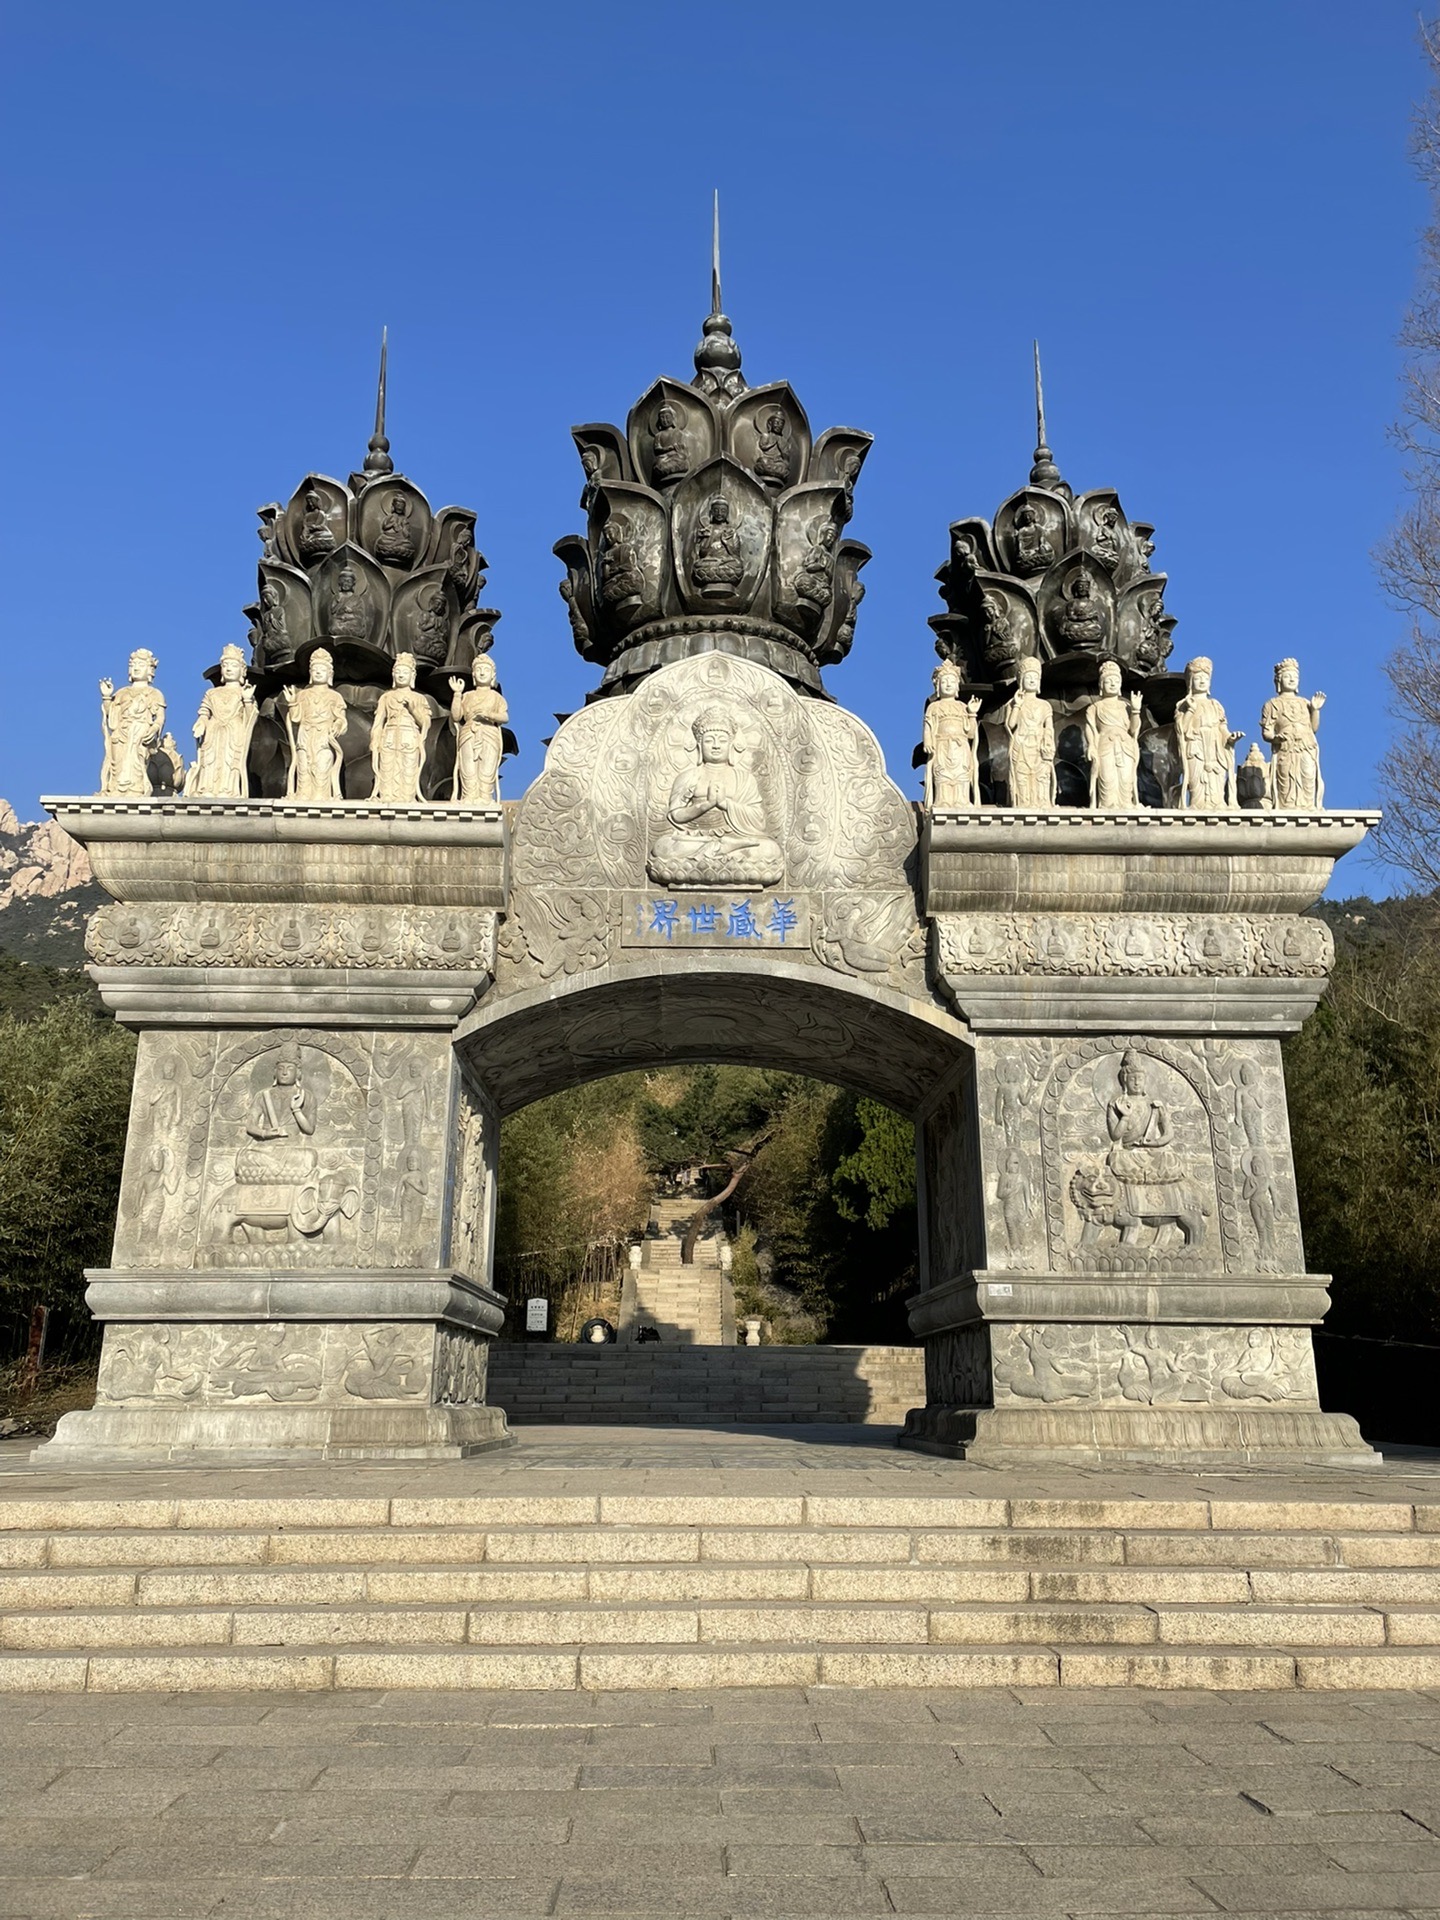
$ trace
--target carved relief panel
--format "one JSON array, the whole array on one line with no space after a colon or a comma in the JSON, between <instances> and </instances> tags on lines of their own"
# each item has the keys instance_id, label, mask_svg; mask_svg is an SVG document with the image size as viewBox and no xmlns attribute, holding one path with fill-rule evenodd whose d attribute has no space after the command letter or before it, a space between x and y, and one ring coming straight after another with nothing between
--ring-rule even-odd
<instances>
[{"instance_id":1,"label":"carved relief panel","mask_svg":"<svg viewBox=\"0 0 1440 1920\"><path fill-rule=\"evenodd\" d=\"M452 1189L449 1264L473 1280L489 1285L494 1211L494 1182L498 1151L498 1128L491 1109L474 1088L462 1082L457 1096L452 1151Z\"/></svg>"},{"instance_id":2,"label":"carved relief panel","mask_svg":"<svg viewBox=\"0 0 1440 1920\"><path fill-rule=\"evenodd\" d=\"M426 1322L336 1323L276 1321L245 1324L186 1324L112 1325L107 1328L98 1386L98 1401L109 1404L345 1406L357 1403L432 1404L440 1399L436 1355L448 1354L455 1338L473 1342L476 1337ZM453 1398L453 1362L446 1359L444 1371L448 1397Z\"/></svg>"},{"instance_id":3,"label":"carved relief panel","mask_svg":"<svg viewBox=\"0 0 1440 1920\"><path fill-rule=\"evenodd\" d=\"M1315 1407L1318 1403L1309 1327L1228 1327L1161 1325L1032 1325L1004 1323L990 1326L995 1404L1094 1405L1145 1407L1222 1405Z\"/></svg>"},{"instance_id":4,"label":"carved relief panel","mask_svg":"<svg viewBox=\"0 0 1440 1920\"><path fill-rule=\"evenodd\" d=\"M587 971L615 960L642 894L683 933L692 897L717 912L750 894L772 896L811 928L810 939L784 942L786 959L880 977L928 996L914 890L915 822L913 810L887 776L877 743L862 722L837 707L801 697L775 673L718 652L679 662L653 673L633 694L594 703L566 720L549 748L545 770L521 803L514 832L512 913L501 940L501 988Z\"/></svg>"},{"instance_id":5,"label":"carved relief panel","mask_svg":"<svg viewBox=\"0 0 1440 1920\"><path fill-rule=\"evenodd\" d=\"M216 1066L214 1107L207 1146L198 1264L209 1266L340 1266L368 1264L373 1241L385 1105L369 1101L372 1063L366 1048L334 1035L299 1029L253 1036L223 1051Z\"/></svg>"},{"instance_id":6,"label":"carved relief panel","mask_svg":"<svg viewBox=\"0 0 1440 1920\"><path fill-rule=\"evenodd\" d=\"M194 1255L210 1113L211 1079L217 1043L214 1036L151 1030L139 1036L113 1256L115 1265L148 1268L191 1265Z\"/></svg>"},{"instance_id":7,"label":"carved relief panel","mask_svg":"<svg viewBox=\"0 0 1440 1920\"><path fill-rule=\"evenodd\" d=\"M977 1043L977 1110L983 1153L988 1267L1001 1271L1069 1273L1302 1273L1304 1265L1278 1042L1254 1039L1185 1041L1118 1035L1081 1039L980 1039Z\"/></svg>"}]
</instances>

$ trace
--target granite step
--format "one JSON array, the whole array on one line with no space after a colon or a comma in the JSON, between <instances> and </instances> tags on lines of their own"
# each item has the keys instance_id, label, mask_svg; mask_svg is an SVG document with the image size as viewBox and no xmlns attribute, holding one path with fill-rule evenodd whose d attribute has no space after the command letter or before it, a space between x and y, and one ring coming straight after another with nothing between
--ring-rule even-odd
<instances>
[{"instance_id":1,"label":"granite step","mask_svg":"<svg viewBox=\"0 0 1440 1920\"><path fill-rule=\"evenodd\" d=\"M646 1690L680 1688L829 1686L844 1687L1138 1687L1204 1690L1403 1689L1440 1686L1440 1646L1349 1650L1218 1646L1195 1650L1116 1646L1062 1650L1047 1646L941 1647L917 1643L886 1646L744 1645L705 1647L608 1646L603 1648L290 1646L284 1649L154 1646L139 1650L0 1654L0 1692L306 1691L360 1689Z\"/></svg>"},{"instance_id":2,"label":"granite step","mask_svg":"<svg viewBox=\"0 0 1440 1920\"><path fill-rule=\"evenodd\" d=\"M474 1495L457 1498L39 1498L0 1502L0 1688L472 1686L907 1685L1069 1684L1222 1687L1432 1686L1440 1683L1440 1506L1359 1500L1039 1500L845 1495L653 1495Z\"/></svg>"}]
</instances>

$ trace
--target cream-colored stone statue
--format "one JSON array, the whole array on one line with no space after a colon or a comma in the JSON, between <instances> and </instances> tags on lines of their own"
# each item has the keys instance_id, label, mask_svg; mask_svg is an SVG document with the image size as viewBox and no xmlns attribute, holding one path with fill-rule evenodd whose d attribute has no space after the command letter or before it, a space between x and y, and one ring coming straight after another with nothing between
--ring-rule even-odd
<instances>
[{"instance_id":1,"label":"cream-colored stone statue","mask_svg":"<svg viewBox=\"0 0 1440 1920\"><path fill-rule=\"evenodd\" d=\"M331 653L318 648L309 660L309 684L303 688L286 687L283 693L286 730L290 754L286 797L311 801L328 801L341 799L343 759L341 744L347 723L347 707L333 684L334 668Z\"/></svg>"},{"instance_id":2,"label":"cream-colored stone statue","mask_svg":"<svg viewBox=\"0 0 1440 1920\"><path fill-rule=\"evenodd\" d=\"M1100 665L1099 694L1086 709L1084 720L1085 742L1090 771L1090 805L1097 809L1129 810L1139 807L1138 779L1140 762L1139 738L1143 700L1140 691L1133 691L1127 700L1122 694L1123 678L1119 663L1107 659Z\"/></svg>"},{"instance_id":3,"label":"cream-colored stone statue","mask_svg":"<svg viewBox=\"0 0 1440 1920\"><path fill-rule=\"evenodd\" d=\"M104 750L99 792L103 796L146 797L153 792L148 766L151 753L159 746L164 729L165 697L153 683L159 661L151 651L141 647L129 655L127 685L117 691L109 678L100 680Z\"/></svg>"},{"instance_id":4,"label":"cream-colored stone statue","mask_svg":"<svg viewBox=\"0 0 1440 1920\"><path fill-rule=\"evenodd\" d=\"M456 732L456 758L452 798L461 801L487 803L497 800L499 771L503 750L503 728L509 718L507 703L497 689L495 661L486 653L476 656L472 666L473 688L467 690L463 679L452 676L449 682L452 692L451 718Z\"/></svg>"},{"instance_id":5,"label":"cream-colored stone statue","mask_svg":"<svg viewBox=\"0 0 1440 1920\"><path fill-rule=\"evenodd\" d=\"M1276 694L1264 704L1261 717L1261 735L1272 748L1269 773L1269 800L1275 809L1308 811L1323 807L1323 786L1316 735L1326 695L1319 691L1308 700L1299 694L1299 665L1293 657L1279 661L1274 670Z\"/></svg>"},{"instance_id":6,"label":"cream-colored stone statue","mask_svg":"<svg viewBox=\"0 0 1440 1920\"><path fill-rule=\"evenodd\" d=\"M374 777L372 798L385 803L406 804L421 800L420 784L431 717L429 702L416 689L416 664L413 654L402 653L395 659L391 687L380 696L371 726L371 758Z\"/></svg>"},{"instance_id":7,"label":"cream-colored stone statue","mask_svg":"<svg viewBox=\"0 0 1440 1920\"><path fill-rule=\"evenodd\" d=\"M241 648L231 643L221 651L219 684L204 696L193 730L198 752L186 780L187 795L241 800L248 796L248 751L256 720L255 688L248 682L246 656Z\"/></svg>"},{"instance_id":8,"label":"cream-colored stone statue","mask_svg":"<svg viewBox=\"0 0 1440 1920\"><path fill-rule=\"evenodd\" d=\"M1031 658L1019 662L1020 685L1001 715L1009 740L1009 802L1012 807L1052 809L1056 803L1056 740L1052 710L1040 693L1042 670L1040 660Z\"/></svg>"},{"instance_id":9,"label":"cream-colored stone statue","mask_svg":"<svg viewBox=\"0 0 1440 1920\"><path fill-rule=\"evenodd\" d=\"M1197 810L1234 810L1236 803L1234 745L1245 736L1230 730L1223 706L1210 693L1213 664L1209 658L1197 657L1186 666L1187 691L1177 704L1173 723L1182 773L1181 806Z\"/></svg>"},{"instance_id":10,"label":"cream-colored stone statue","mask_svg":"<svg viewBox=\"0 0 1440 1920\"><path fill-rule=\"evenodd\" d=\"M737 715L729 707L716 705L701 713L692 725L700 764L683 769L673 783L666 815L669 829L656 840L646 868L652 880L671 886L714 885L765 887L781 881L784 857L778 844L767 835L764 800L754 773L736 760Z\"/></svg>"},{"instance_id":11,"label":"cream-colored stone statue","mask_svg":"<svg viewBox=\"0 0 1440 1920\"><path fill-rule=\"evenodd\" d=\"M967 702L960 699L961 675L955 664L946 661L935 671L932 696L925 709L921 750L925 768L924 802L929 809L972 809L980 807L979 762L979 727L980 697L972 696Z\"/></svg>"}]
</instances>

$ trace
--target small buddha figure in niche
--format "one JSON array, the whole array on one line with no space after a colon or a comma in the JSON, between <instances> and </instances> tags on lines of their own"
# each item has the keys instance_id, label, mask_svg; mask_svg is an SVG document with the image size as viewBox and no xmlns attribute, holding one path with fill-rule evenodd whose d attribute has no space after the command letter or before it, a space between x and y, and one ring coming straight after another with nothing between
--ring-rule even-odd
<instances>
[{"instance_id":1,"label":"small buddha figure in niche","mask_svg":"<svg viewBox=\"0 0 1440 1920\"><path fill-rule=\"evenodd\" d=\"M416 631L415 650L419 656L436 664L443 664L449 649L449 608L444 588L437 587L424 598Z\"/></svg>"},{"instance_id":2,"label":"small buddha figure in niche","mask_svg":"<svg viewBox=\"0 0 1440 1920\"><path fill-rule=\"evenodd\" d=\"M1109 566L1117 566L1121 557L1119 512L1113 505L1105 505L1097 509L1094 516L1091 546L1095 555Z\"/></svg>"},{"instance_id":3,"label":"small buddha figure in niche","mask_svg":"<svg viewBox=\"0 0 1440 1920\"><path fill-rule=\"evenodd\" d=\"M1123 810L1139 807L1138 779L1140 762L1139 738L1143 700L1139 690L1124 698L1122 670L1117 662L1108 659L1101 664L1098 695L1085 710L1084 733L1090 772L1090 804L1093 808Z\"/></svg>"},{"instance_id":4,"label":"small buddha figure in niche","mask_svg":"<svg viewBox=\"0 0 1440 1920\"><path fill-rule=\"evenodd\" d=\"M336 544L335 536L323 498L317 491L309 490L304 497L302 521L298 544L303 558L310 560L317 559L332 551Z\"/></svg>"},{"instance_id":5,"label":"small buddha figure in niche","mask_svg":"<svg viewBox=\"0 0 1440 1920\"><path fill-rule=\"evenodd\" d=\"M370 632L369 585L347 559L342 564L329 600L328 631L330 637L337 640L365 640Z\"/></svg>"},{"instance_id":6,"label":"small buddha figure in niche","mask_svg":"<svg viewBox=\"0 0 1440 1920\"><path fill-rule=\"evenodd\" d=\"M618 608L639 604L645 590L645 576L639 561L638 546L628 516L617 512L606 522L602 542L601 573L601 598L608 604Z\"/></svg>"},{"instance_id":7,"label":"small buddha figure in niche","mask_svg":"<svg viewBox=\"0 0 1440 1920\"><path fill-rule=\"evenodd\" d=\"M790 469L789 451L786 442L788 424L783 410L774 406L763 412L756 423L757 449L754 471L762 481L783 485L788 482ZM853 494L853 475L846 484Z\"/></svg>"},{"instance_id":8,"label":"small buddha figure in niche","mask_svg":"<svg viewBox=\"0 0 1440 1920\"><path fill-rule=\"evenodd\" d=\"M1017 691L1003 710L1002 719L1009 741L1009 802L1012 807L1046 809L1056 806L1056 741L1053 712L1040 693L1042 674L1041 661L1033 658L1020 662L1020 682Z\"/></svg>"},{"instance_id":9,"label":"small buddha figure in niche","mask_svg":"<svg viewBox=\"0 0 1440 1920\"><path fill-rule=\"evenodd\" d=\"M255 1112L245 1131L255 1141L269 1141L291 1137L296 1134L308 1137L314 1134L316 1127L315 1104L300 1075L298 1049L288 1046L281 1049L276 1060L272 1084L260 1092Z\"/></svg>"},{"instance_id":10,"label":"small buddha figure in niche","mask_svg":"<svg viewBox=\"0 0 1440 1920\"><path fill-rule=\"evenodd\" d=\"M1109 613L1102 598L1096 592L1095 576L1086 568L1081 568L1066 584L1057 621L1058 631L1068 647L1082 649L1096 649L1103 646L1109 638Z\"/></svg>"},{"instance_id":11,"label":"small buddha figure in niche","mask_svg":"<svg viewBox=\"0 0 1440 1920\"><path fill-rule=\"evenodd\" d=\"M128 684L118 691L107 677L99 682L102 705L103 757L99 791L102 796L148 797L152 790L149 767L150 758L164 734L165 697L153 683L159 661L149 649L141 648L130 653L128 665Z\"/></svg>"},{"instance_id":12,"label":"small buddha figure in niche","mask_svg":"<svg viewBox=\"0 0 1440 1920\"><path fill-rule=\"evenodd\" d=\"M264 658L267 665L288 660L292 655L283 591L273 580L262 588L260 600L260 629L263 642Z\"/></svg>"},{"instance_id":13,"label":"small buddha figure in niche","mask_svg":"<svg viewBox=\"0 0 1440 1920\"><path fill-rule=\"evenodd\" d=\"M458 801L490 803L498 799L498 778L503 749L503 729L509 718L507 703L496 687L496 664L488 654L477 655L472 667L473 688L467 690L464 679L452 676L448 682L452 692L451 717L456 733L456 755L452 797Z\"/></svg>"},{"instance_id":14,"label":"small buddha figure in niche","mask_svg":"<svg viewBox=\"0 0 1440 1920\"><path fill-rule=\"evenodd\" d=\"M683 477L689 468L688 448L675 405L667 403L658 408L654 423L653 454L653 476L657 486L672 483Z\"/></svg>"},{"instance_id":15,"label":"small buddha figure in niche","mask_svg":"<svg viewBox=\"0 0 1440 1920\"><path fill-rule=\"evenodd\" d=\"M709 501L704 517L698 521L691 539L691 575L705 597L728 598L742 578L744 569L740 553L738 530L730 521L730 503L722 497Z\"/></svg>"},{"instance_id":16,"label":"small buddha figure in niche","mask_svg":"<svg viewBox=\"0 0 1440 1920\"><path fill-rule=\"evenodd\" d=\"M471 568L475 558L473 529L463 523L455 528L451 544L451 550L446 569L447 575L462 593L470 578Z\"/></svg>"},{"instance_id":17,"label":"small buddha figure in niche","mask_svg":"<svg viewBox=\"0 0 1440 1920\"><path fill-rule=\"evenodd\" d=\"M1171 651L1172 643L1164 624L1164 609L1162 593L1153 590L1139 594L1137 603L1140 625L1134 651L1134 662L1139 669L1153 671L1161 665Z\"/></svg>"},{"instance_id":18,"label":"small buddha figure in niche","mask_svg":"<svg viewBox=\"0 0 1440 1920\"><path fill-rule=\"evenodd\" d=\"M416 689L416 659L411 653L400 653L394 663L391 688L380 694L371 726L372 798L385 804L411 804L421 800L420 785L432 715L428 701Z\"/></svg>"},{"instance_id":19,"label":"small buddha figure in niche","mask_svg":"<svg viewBox=\"0 0 1440 1920\"><path fill-rule=\"evenodd\" d=\"M1001 593L988 591L982 595L982 614L985 636L984 652L987 664L998 667L1016 660L1018 650L1009 603Z\"/></svg>"},{"instance_id":20,"label":"small buddha figure in niche","mask_svg":"<svg viewBox=\"0 0 1440 1920\"><path fill-rule=\"evenodd\" d=\"M257 716L255 689L249 682L243 649L233 644L223 648L220 661L220 684L204 696L193 730L198 753L186 781L188 795L236 799L248 797L248 752Z\"/></svg>"},{"instance_id":21,"label":"small buddha figure in niche","mask_svg":"<svg viewBox=\"0 0 1440 1920\"><path fill-rule=\"evenodd\" d=\"M980 807L979 762L979 695L962 702L960 670L952 662L943 662L933 677L933 694L925 709L921 750L925 766L924 804L931 809L971 809Z\"/></svg>"},{"instance_id":22,"label":"small buddha figure in niche","mask_svg":"<svg viewBox=\"0 0 1440 1920\"><path fill-rule=\"evenodd\" d=\"M1043 571L1054 563L1055 549L1037 509L1032 503L1026 502L1015 512L1014 527L1018 573L1027 576Z\"/></svg>"},{"instance_id":23,"label":"small buddha figure in niche","mask_svg":"<svg viewBox=\"0 0 1440 1920\"><path fill-rule=\"evenodd\" d=\"M833 591L832 578L834 562L834 551L838 530L833 520L818 517L807 529L809 550L795 578L794 589L797 595L807 601L816 613L828 605Z\"/></svg>"},{"instance_id":24,"label":"small buddha figure in niche","mask_svg":"<svg viewBox=\"0 0 1440 1920\"><path fill-rule=\"evenodd\" d=\"M300 690L287 685L283 691L286 731L290 752L286 797L310 801L340 800L343 761L341 744L347 723L347 709L344 699L333 687L333 658L325 649L317 649L309 661L309 684Z\"/></svg>"},{"instance_id":25,"label":"small buddha figure in niche","mask_svg":"<svg viewBox=\"0 0 1440 1920\"><path fill-rule=\"evenodd\" d=\"M1269 799L1274 809L1309 811L1324 807L1317 735L1321 710L1327 701L1323 691L1306 700L1299 692L1300 669L1294 657L1279 661L1274 670L1275 696L1265 702L1261 716L1261 735L1272 748L1269 769Z\"/></svg>"},{"instance_id":26,"label":"small buddha figure in niche","mask_svg":"<svg viewBox=\"0 0 1440 1920\"><path fill-rule=\"evenodd\" d=\"M692 727L699 763L682 769L673 782L666 812L667 829L655 842L646 868L651 879L668 886L709 885L764 887L778 883L783 873L783 856L778 843L768 835L764 799L754 773L736 759L737 718L731 709L718 704L699 714Z\"/></svg>"},{"instance_id":27,"label":"small buddha figure in niche","mask_svg":"<svg viewBox=\"0 0 1440 1920\"><path fill-rule=\"evenodd\" d=\"M395 491L390 497L382 517L381 528L374 549L377 558L392 564L409 565L415 557L417 538L413 522L411 501L403 494Z\"/></svg>"},{"instance_id":28,"label":"small buddha figure in niche","mask_svg":"<svg viewBox=\"0 0 1440 1920\"><path fill-rule=\"evenodd\" d=\"M1186 667L1187 692L1176 705L1174 731L1182 769L1181 806L1201 810L1232 810L1236 805L1234 745L1245 736L1229 729L1224 707L1210 694L1213 666L1211 659L1197 656Z\"/></svg>"}]
</instances>

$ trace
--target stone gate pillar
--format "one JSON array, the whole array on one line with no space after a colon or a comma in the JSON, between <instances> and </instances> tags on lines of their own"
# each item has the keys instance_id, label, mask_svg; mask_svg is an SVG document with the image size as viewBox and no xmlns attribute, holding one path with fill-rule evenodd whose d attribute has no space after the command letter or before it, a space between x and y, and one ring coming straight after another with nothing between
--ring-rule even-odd
<instances>
[{"instance_id":1,"label":"stone gate pillar","mask_svg":"<svg viewBox=\"0 0 1440 1920\"><path fill-rule=\"evenodd\" d=\"M505 1442L505 1414L484 1404L488 1342L502 1323L503 1303L487 1284L497 1132L493 1114L456 1069L450 1033L494 974L497 917L504 904L506 833L499 805L126 798L47 801L58 822L88 849L97 880L114 896L88 931L92 970L106 1003L140 1038L112 1265L89 1274L88 1304L105 1329L96 1408L66 1416L42 1456L53 1463L457 1456Z\"/></svg>"},{"instance_id":2,"label":"stone gate pillar","mask_svg":"<svg viewBox=\"0 0 1440 1920\"><path fill-rule=\"evenodd\" d=\"M1310 1331L1327 1309L1326 1278L1305 1272L1279 1044L1315 1008L1334 954L1328 927L1304 912L1323 892L1336 857L1358 844L1378 815L1363 813L1018 811L933 812L922 837L923 883L938 978L972 1033L974 1056L921 1110L920 1143L928 1286L912 1303L911 1324L927 1345L927 1406L909 1419L907 1445L987 1460L1363 1463L1373 1459L1351 1418L1319 1411Z\"/></svg>"}]
</instances>

